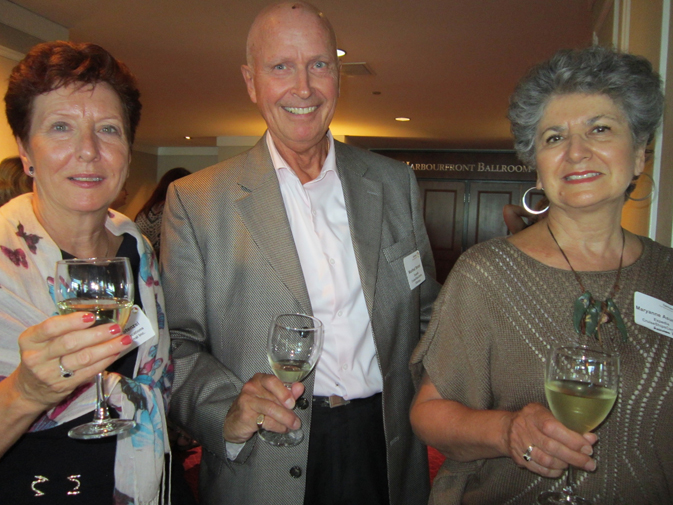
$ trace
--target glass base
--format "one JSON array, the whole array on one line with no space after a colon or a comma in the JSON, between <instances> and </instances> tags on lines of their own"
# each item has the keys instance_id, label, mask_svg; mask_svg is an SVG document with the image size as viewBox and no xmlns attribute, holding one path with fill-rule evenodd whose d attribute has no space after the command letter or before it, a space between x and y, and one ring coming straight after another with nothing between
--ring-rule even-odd
<instances>
[{"instance_id":1,"label":"glass base","mask_svg":"<svg viewBox=\"0 0 673 505\"><path fill-rule=\"evenodd\" d=\"M304 434L301 429L290 431L286 433L279 433L262 429L260 427L258 434L260 438L271 445L279 447L295 446L302 442L304 438Z\"/></svg>"},{"instance_id":2,"label":"glass base","mask_svg":"<svg viewBox=\"0 0 673 505\"><path fill-rule=\"evenodd\" d=\"M134 427L136 423L132 420L116 419L106 419L99 421L94 421L75 427L68 432L68 436L71 438L84 440L104 438L104 437L115 436L128 431Z\"/></svg>"},{"instance_id":3,"label":"glass base","mask_svg":"<svg viewBox=\"0 0 673 505\"><path fill-rule=\"evenodd\" d=\"M543 505L593 505L593 503L588 500L571 493L561 492L544 492L538 498L538 504Z\"/></svg>"}]
</instances>

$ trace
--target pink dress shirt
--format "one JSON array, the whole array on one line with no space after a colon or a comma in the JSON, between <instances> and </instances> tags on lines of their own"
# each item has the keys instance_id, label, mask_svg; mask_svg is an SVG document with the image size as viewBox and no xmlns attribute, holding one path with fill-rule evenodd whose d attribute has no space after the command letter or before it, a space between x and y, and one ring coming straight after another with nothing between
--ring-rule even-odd
<instances>
[{"instance_id":1,"label":"pink dress shirt","mask_svg":"<svg viewBox=\"0 0 673 505\"><path fill-rule=\"evenodd\" d=\"M324 347L315 372L314 396L338 395L348 400L368 397L382 391L382 375L378 363L370 320L363 293L350 232L342 185L336 170L334 139L328 130L329 151L319 177L303 185L297 176L279 154L269 133L266 134L266 140L278 180L311 303L314 316L323 321L325 332Z\"/></svg>"}]
</instances>

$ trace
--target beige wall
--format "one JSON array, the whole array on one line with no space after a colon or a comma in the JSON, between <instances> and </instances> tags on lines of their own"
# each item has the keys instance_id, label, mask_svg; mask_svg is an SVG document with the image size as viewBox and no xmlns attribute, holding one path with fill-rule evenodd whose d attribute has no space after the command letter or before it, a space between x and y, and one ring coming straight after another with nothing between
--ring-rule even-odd
<instances>
[{"instance_id":1,"label":"beige wall","mask_svg":"<svg viewBox=\"0 0 673 505\"><path fill-rule=\"evenodd\" d=\"M661 54L662 22L665 0L622 0L618 2L611 0L597 0L592 6L594 18L594 29L597 40L601 45L614 46L626 51L646 57L658 71ZM655 198L639 202L630 201L625 205L622 216L622 223L625 228L635 233L653 238L670 246L670 231L671 215L670 208L666 208L669 202L655 196ZM662 221L669 225L661 224L664 228L668 226L669 233L667 237L658 232L654 234L650 232L650 222L652 214L656 216L658 230ZM651 185L648 177L640 177L636 196L644 196L648 194ZM672 194L673 184L664 177L657 184L658 194ZM663 156L660 160L653 158L645 169L648 174L658 177L656 167L660 164L665 167ZM665 134L663 147L667 146L666 138L671 136ZM672 93L665 93L670 97Z\"/></svg>"},{"instance_id":2,"label":"beige wall","mask_svg":"<svg viewBox=\"0 0 673 505\"><path fill-rule=\"evenodd\" d=\"M658 197L655 202L657 217L655 236L657 241L666 245L673 246L673 129L673 41L669 35L668 46L667 80L665 92L667 98L662 131L661 164L659 178ZM670 18L668 22L669 29L673 29Z\"/></svg>"},{"instance_id":3,"label":"beige wall","mask_svg":"<svg viewBox=\"0 0 673 505\"><path fill-rule=\"evenodd\" d=\"M0 159L18 155L16 143L7 122L4 110L4 100L2 103L2 113L0 119ZM17 62L5 57L0 56L0 96L4 97L7 90L7 83L10 72Z\"/></svg>"},{"instance_id":4,"label":"beige wall","mask_svg":"<svg viewBox=\"0 0 673 505\"><path fill-rule=\"evenodd\" d=\"M156 176L157 172L158 158L156 155L138 151L133 151L129 177L126 185L129 195L125 205L118 209L121 212L133 219L151 195L156 185Z\"/></svg>"},{"instance_id":5,"label":"beige wall","mask_svg":"<svg viewBox=\"0 0 673 505\"><path fill-rule=\"evenodd\" d=\"M216 164L219 160L217 154L207 154L205 155L160 155L158 158L157 177L157 181L169 170L176 167L183 167L193 173L209 166Z\"/></svg>"},{"instance_id":6,"label":"beige wall","mask_svg":"<svg viewBox=\"0 0 673 505\"><path fill-rule=\"evenodd\" d=\"M629 43L625 49L632 53L646 57L653 65L654 69L659 70L662 15L662 0L631 0L628 16L628 37L621 33L621 40ZM628 201L624 208L622 223L625 228L637 234L647 236L649 232L650 216L653 204L652 200L638 202ZM639 186L644 186L642 193L644 197L651 188L650 180L646 177L639 180ZM653 163L649 163L645 171L651 176L653 172ZM624 19L627 14L623 11L621 18Z\"/></svg>"}]
</instances>

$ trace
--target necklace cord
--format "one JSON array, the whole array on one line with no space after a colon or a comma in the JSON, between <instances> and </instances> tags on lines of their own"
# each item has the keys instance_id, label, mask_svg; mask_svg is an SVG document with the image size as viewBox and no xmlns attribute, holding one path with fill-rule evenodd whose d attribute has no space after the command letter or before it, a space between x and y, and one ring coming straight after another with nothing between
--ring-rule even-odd
<instances>
[{"instance_id":1,"label":"necklace cord","mask_svg":"<svg viewBox=\"0 0 673 505\"><path fill-rule=\"evenodd\" d=\"M592 294L585 289L578 273L574 269L567 256L558 242L547 222L547 228L552 238L569 266L580 286L582 293L575 303L575 313L574 318L576 331L580 334L598 336L599 341L602 341L600 334L601 325L605 322L609 322L613 317L622 336L622 340L626 341L626 328L620 314L619 310L614 302L613 298L620 289L619 285L623 262L623 258L625 246L625 233L623 228L621 228L622 236L622 246L619 265L615 282L610 291L605 301L600 303L600 313Z\"/></svg>"},{"instance_id":2,"label":"necklace cord","mask_svg":"<svg viewBox=\"0 0 673 505\"><path fill-rule=\"evenodd\" d=\"M607 298L613 298L619 290L619 284L623 262L623 257L625 246L625 236L624 229L621 227L622 237L622 247L620 257L619 267L618 267L616 280ZM547 224L547 228L552 238L563 256L578 282L583 293L586 292L580 277L571 264L568 257L558 242L548 223Z\"/></svg>"}]
</instances>

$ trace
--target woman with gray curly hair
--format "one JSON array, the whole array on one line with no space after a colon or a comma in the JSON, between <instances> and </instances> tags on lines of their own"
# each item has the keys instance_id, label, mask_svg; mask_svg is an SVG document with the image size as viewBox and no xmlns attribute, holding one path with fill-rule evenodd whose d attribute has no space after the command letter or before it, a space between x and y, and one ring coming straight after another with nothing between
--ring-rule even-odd
<instances>
[{"instance_id":1,"label":"woman with gray curly hair","mask_svg":"<svg viewBox=\"0 0 673 505\"><path fill-rule=\"evenodd\" d=\"M628 188L644 169L646 147L661 119L664 104L660 79L646 59L600 47L561 52L531 70L511 97L509 116L519 157L537 169L537 188L544 191L550 203L546 217L517 234L475 245L457 261L436 303L429 327L411 360L419 388L411 410L412 425L422 441L439 449L447 458L434 481L430 504L533 504L541 493L562 490L565 482L559 478L568 466L576 467L577 494L598 503L673 503L673 458L673 359L673 342L663 329L640 318L644 310L673 303L673 250L622 229L621 214ZM593 433L575 433L556 420L546 405L543 372L550 349L563 345L588 345L621 356L620 382L617 401L606 421Z\"/></svg>"}]
</instances>

